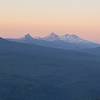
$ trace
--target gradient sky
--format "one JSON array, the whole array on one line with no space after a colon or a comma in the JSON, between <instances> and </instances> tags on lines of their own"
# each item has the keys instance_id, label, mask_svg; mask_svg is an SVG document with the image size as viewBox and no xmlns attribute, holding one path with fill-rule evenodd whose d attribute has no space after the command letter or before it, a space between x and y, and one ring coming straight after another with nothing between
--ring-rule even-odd
<instances>
[{"instance_id":1,"label":"gradient sky","mask_svg":"<svg viewBox=\"0 0 100 100\"><path fill-rule=\"evenodd\" d=\"M100 0L0 0L0 36L7 37L20 37L24 35L26 33L30 33L34 36L43 36L48 34L51 32L56 32L60 34L73 33L83 37L84 38L95 41L100 42Z\"/></svg>"}]
</instances>

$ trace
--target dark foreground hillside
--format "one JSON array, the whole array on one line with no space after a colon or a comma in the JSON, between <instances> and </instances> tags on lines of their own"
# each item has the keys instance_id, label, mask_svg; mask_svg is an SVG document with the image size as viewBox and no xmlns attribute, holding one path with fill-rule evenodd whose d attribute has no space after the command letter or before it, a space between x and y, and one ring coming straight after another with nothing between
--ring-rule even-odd
<instances>
[{"instance_id":1,"label":"dark foreground hillside","mask_svg":"<svg viewBox=\"0 0 100 100\"><path fill-rule=\"evenodd\" d=\"M15 42L11 42L1 39L0 42L0 100L99 100L100 98L100 58L99 56L81 52L66 50L55 49L43 47L42 46L32 45L23 44Z\"/></svg>"}]
</instances>

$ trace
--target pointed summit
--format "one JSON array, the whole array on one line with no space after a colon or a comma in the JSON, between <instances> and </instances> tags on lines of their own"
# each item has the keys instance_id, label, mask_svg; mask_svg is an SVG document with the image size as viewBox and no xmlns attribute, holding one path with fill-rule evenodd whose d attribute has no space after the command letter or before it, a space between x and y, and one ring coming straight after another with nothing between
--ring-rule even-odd
<instances>
[{"instance_id":1,"label":"pointed summit","mask_svg":"<svg viewBox=\"0 0 100 100\"><path fill-rule=\"evenodd\" d=\"M33 38L29 33L25 35L24 39L28 41L33 41Z\"/></svg>"},{"instance_id":2,"label":"pointed summit","mask_svg":"<svg viewBox=\"0 0 100 100\"><path fill-rule=\"evenodd\" d=\"M25 35L25 39L33 39L33 38L29 33Z\"/></svg>"}]
</instances>

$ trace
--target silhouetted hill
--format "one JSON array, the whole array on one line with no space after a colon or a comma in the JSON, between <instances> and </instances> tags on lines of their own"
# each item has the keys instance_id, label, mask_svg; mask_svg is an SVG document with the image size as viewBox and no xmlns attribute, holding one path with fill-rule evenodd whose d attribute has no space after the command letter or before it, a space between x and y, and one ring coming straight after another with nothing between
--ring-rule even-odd
<instances>
[{"instance_id":1,"label":"silhouetted hill","mask_svg":"<svg viewBox=\"0 0 100 100\"><path fill-rule=\"evenodd\" d=\"M34 44L28 44L13 42L2 39L0 39L0 99L3 100L68 100L95 100L100 98L100 94L99 96L100 90L100 57L87 53L70 50L65 50L57 49L46 47L39 46Z\"/></svg>"}]
</instances>

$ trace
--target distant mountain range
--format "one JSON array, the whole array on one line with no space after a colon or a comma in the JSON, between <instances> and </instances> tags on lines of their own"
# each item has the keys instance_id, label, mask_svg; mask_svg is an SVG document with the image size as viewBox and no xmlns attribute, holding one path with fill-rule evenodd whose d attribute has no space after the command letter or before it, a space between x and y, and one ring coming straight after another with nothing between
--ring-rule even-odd
<instances>
[{"instance_id":1,"label":"distant mountain range","mask_svg":"<svg viewBox=\"0 0 100 100\"><path fill-rule=\"evenodd\" d=\"M85 43L89 42L89 41L81 39L79 36L72 34L66 34L62 36L60 36L55 33L51 33L51 34L43 38L40 38L47 41L61 41L69 43L77 43L75 44L80 43Z\"/></svg>"},{"instance_id":2,"label":"distant mountain range","mask_svg":"<svg viewBox=\"0 0 100 100\"><path fill-rule=\"evenodd\" d=\"M94 42L83 39L76 35L72 34L71 35L69 34L65 34L67 35L60 36L55 33L51 33L51 34L45 37L41 38L37 38L33 37L29 34L26 34L23 38L17 39L8 39L8 40L20 42L25 43L27 43L34 44L32 43L43 46L56 48L67 49L77 49L75 50L80 49L92 48L99 47L100 45L100 44L94 43Z\"/></svg>"}]
</instances>

